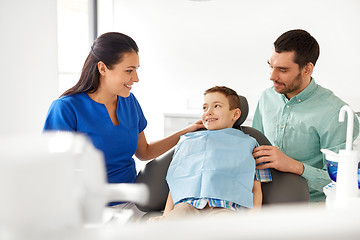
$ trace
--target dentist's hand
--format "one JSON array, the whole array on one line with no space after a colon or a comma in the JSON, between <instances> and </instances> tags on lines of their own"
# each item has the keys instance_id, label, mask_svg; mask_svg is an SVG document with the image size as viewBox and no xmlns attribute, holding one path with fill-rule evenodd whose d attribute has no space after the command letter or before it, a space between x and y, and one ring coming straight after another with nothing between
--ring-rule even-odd
<instances>
[{"instance_id":1,"label":"dentist's hand","mask_svg":"<svg viewBox=\"0 0 360 240\"><path fill-rule=\"evenodd\" d=\"M190 125L183 130L185 133L192 132L193 132L199 129L204 128L205 128L205 127L202 122L202 120L199 120L194 123Z\"/></svg>"},{"instance_id":2,"label":"dentist's hand","mask_svg":"<svg viewBox=\"0 0 360 240\"><path fill-rule=\"evenodd\" d=\"M289 157L283 153L280 149L274 146L267 146L263 145L258 147L254 149L253 154L254 159L255 157L256 164L263 163L265 164L258 165L256 168L259 169L273 168L283 172L289 172L294 173L298 175L302 175L304 171L304 165L300 162L294 159Z\"/></svg>"}]
</instances>

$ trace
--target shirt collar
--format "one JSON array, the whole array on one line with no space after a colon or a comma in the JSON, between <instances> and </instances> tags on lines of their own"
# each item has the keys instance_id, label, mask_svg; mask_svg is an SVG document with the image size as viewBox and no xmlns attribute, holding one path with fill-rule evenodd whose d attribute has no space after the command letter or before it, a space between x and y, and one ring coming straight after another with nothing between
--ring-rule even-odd
<instances>
[{"instance_id":1,"label":"shirt collar","mask_svg":"<svg viewBox=\"0 0 360 240\"><path fill-rule=\"evenodd\" d=\"M285 102L299 102L299 103L304 101L307 99L314 93L318 86L313 78L311 78L311 80L309 84L305 89L295 96L289 100L287 98L285 94L281 94L284 101Z\"/></svg>"}]
</instances>

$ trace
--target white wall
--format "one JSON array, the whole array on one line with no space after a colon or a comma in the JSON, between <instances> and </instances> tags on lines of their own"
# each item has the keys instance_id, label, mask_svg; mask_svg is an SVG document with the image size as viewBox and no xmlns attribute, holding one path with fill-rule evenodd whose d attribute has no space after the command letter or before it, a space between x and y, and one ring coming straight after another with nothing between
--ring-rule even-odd
<instances>
[{"instance_id":1,"label":"white wall","mask_svg":"<svg viewBox=\"0 0 360 240\"><path fill-rule=\"evenodd\" d=\"M41 133L47 110L52 100L57 97L58 91L57 62L57 7L56 0L14 0L8 1L4 0L0 0L0 68L1 72L0 115L0 136L24 133Z\"/></svg>"},{"instance_id":2,"label":"white wall","mask_svg":"<svg viewBox=\"0 0 360 240\"><path fill-rule=\"evenodd\" d=\"M163 112L201 112L202 94L204 90L215 85L225 85L233 88L240 94L244 95L249 99L250 115L254 112L258 98L263 90L272 85L269 79L267 62L274 40L281 34L289 29L301 28L310 32L319 41L321 53L313 76L318 83L332 90L351 105L354 110L360 111L360 94L358 93L360 85L360 0L304 0L300 1L278 0L217 0L198 2L187 0L113 0L113 11L108 12L114 21L108 19L104 29L99 29L100 33L111 30L120 31L133 37L140 47L140 81L133 89L149 121L147 136L155 139L163 136Z\"/></svg>"}]
</instances>

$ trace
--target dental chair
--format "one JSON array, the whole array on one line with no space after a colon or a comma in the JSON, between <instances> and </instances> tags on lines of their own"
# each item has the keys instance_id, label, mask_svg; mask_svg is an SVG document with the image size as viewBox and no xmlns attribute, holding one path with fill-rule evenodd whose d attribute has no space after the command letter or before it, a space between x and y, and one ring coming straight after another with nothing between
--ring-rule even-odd
<instances>
[{"instance_id":1,"label":"dental chair","mask_svg":"<svg viewBox=\"0 0 360 240\"><path fill-rule=\"evenodd\" d=\"M142 211L151 213L163 211L165 206L169 190L166 179L167 170L171 162L174 151L173 148L166 153L159 157L147 163L137 176L136 183L145 183L149 189L149 201L146 205L137 204L137 207ZM272 177L272 182L261 184L263 195L263 205L292 203L309 202L309 195L308 186L306 180L302 177L292 173L281 172L274 169L270 169ZM241 104L241 116L235 123L233 127L239 129L256 139L259 145L271 145L268 139L259 131L251 127L240 125L246 120L248 113L248 103L245 97L239 95Z\"/></svg>"}]
</instances>

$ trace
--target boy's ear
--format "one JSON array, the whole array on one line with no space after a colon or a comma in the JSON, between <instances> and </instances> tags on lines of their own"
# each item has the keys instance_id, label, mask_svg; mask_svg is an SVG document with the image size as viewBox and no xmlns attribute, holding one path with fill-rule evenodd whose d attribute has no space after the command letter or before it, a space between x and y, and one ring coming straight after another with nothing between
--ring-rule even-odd
<instances>
[{"instance_id":1,"label":"boy's ear","mask_svg":"<svg viewBox=\"0 0 360 240\"><path fill-rule=\"evenodd\" d=\"M236 108L234 112L234 114L233 118L234 122L240 118L241 114L241 110L238 108Z\"/></svg>"}]
</instances>

